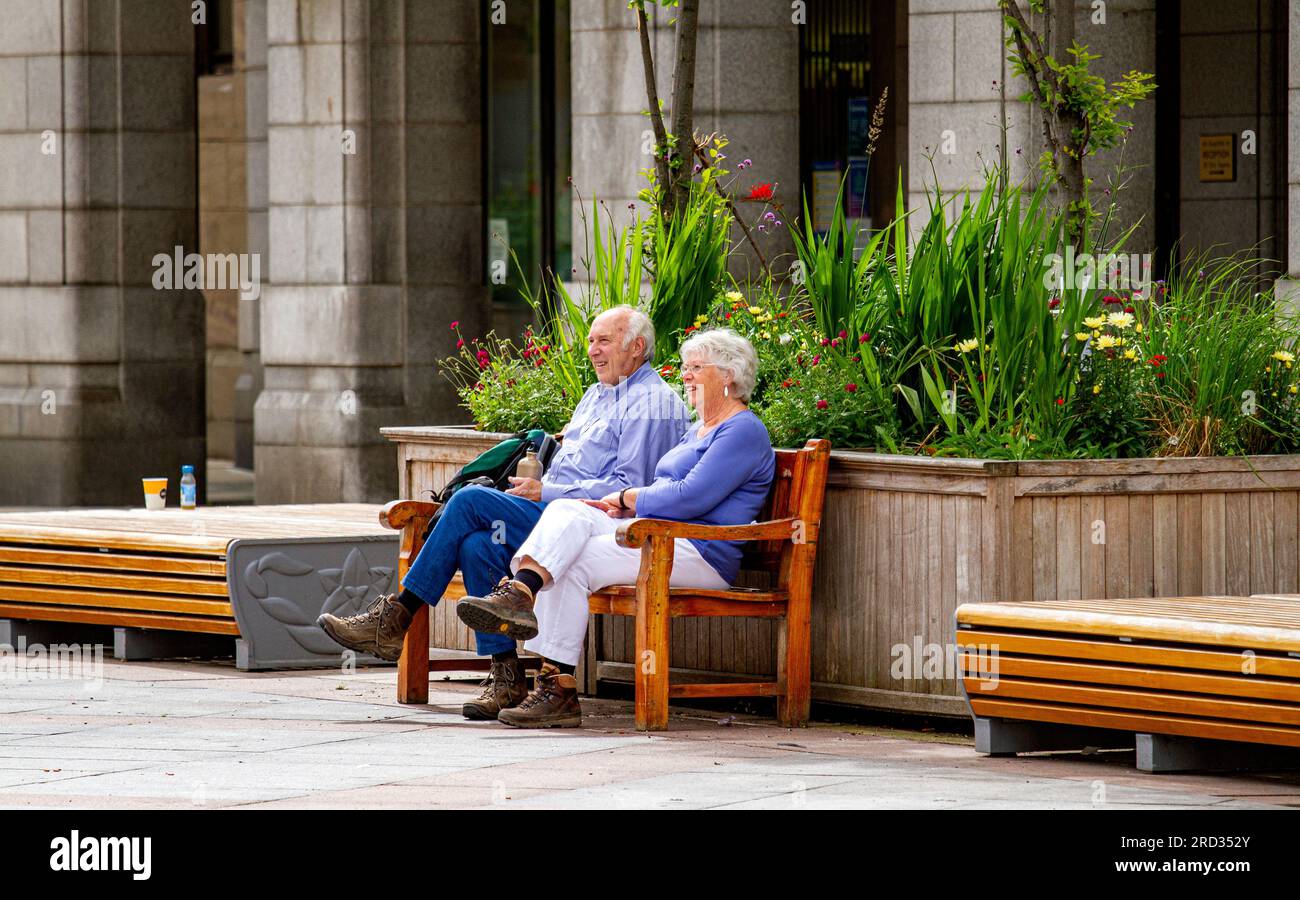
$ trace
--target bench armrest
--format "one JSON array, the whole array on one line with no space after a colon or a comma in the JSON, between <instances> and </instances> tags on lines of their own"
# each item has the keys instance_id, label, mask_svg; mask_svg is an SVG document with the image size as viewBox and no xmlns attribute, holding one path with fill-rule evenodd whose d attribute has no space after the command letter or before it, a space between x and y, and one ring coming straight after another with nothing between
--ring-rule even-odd
<instances>
[{"instance_id":1,"label":"bench armrest","mask_svg":"<svg viewBox=\"0 0 1300 900\"><path fill-rule=\"evenodd\" d=\"M394 530L401 530L416 519L427 519L433 516L439 507L439 503L433 502L410 500L394 500L384 505L379 514L379 521L382 526Z\"/></svg>"},{"instance_id":2,"label":"bench armrest","mask_svg":"<svg viewBox=\"0 0 1300 900\"><path fill-rule=\"evenodd\" d=\"M789 517L753 524L729 526L714 526L655 519L637 519L620 525L616 534L616 542L621 546L629 548L640 548L651 536L708 540L791 540L797 526L795 518Z\"/></svg>"}]
</instances>

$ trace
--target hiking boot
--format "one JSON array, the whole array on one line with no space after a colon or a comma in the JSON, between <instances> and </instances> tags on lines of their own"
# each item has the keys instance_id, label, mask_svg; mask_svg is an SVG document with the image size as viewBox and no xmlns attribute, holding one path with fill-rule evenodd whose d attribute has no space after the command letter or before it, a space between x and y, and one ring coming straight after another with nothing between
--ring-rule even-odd
<instances>
[{"instance_id":1,"label":"hiking boot","mask_svg":"<svg viewBox=\"0 0 1300 900\"><path fill-rule=\"evenodd\" d=\"M482 682L483 691L479 697L463 704L463 716L472 720L495 720L501 711L518 705L528 695L527 680L522 661L516 659L504 661L492 660L488 679Z\"/></svg>"},{"instance_id":2,"label":"hiking boot","mask_svg":"<svg viewBox=\"0 0 1300 900\"><path fill-rule=\"evenodd\" d=\"M317 623L336 643L360 653L369 653L387 661L397 661L400 657L403 647L405 633L412 620L412 613L396 600L396 594L380 595L364 612L345 618L340 618L330 614L324 614L317 618Z\"/></svg>"},{"instance_id":3,"label":"hiking boot","mask_svg":"<svg viewBox=\"0 0 1300 900\"><path fill-rule=\"evenodd\" d=\"M517 707L502 710L497 717L500 722L516 727L529 728L552 727L572 727L581 725L581 711L577 693L577 683L574 676L562 673L558 668L547 663L536 677L536 687Z\"/></svg>"},{"instance_id":4,"label":"hiking boot","mask_svg":"<svg viewBox=\"0 0 1300 900\"><path fill-rule=\"evenodd\" d=\"M538 632L537 620L533 612L534 599L527 586L518 581L503 577L492 592L483 598L467 596L459 601L456 608L457 616L473 630L484 633L503 634L520 641L529 640L537 636Z\"/></svg>"}]
</instances>

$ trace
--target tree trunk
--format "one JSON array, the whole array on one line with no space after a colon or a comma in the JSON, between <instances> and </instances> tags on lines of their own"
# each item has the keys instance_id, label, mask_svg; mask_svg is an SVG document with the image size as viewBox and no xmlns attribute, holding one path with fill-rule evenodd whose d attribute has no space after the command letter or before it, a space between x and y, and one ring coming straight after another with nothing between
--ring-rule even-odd
<instances>
[{"instance_id":1,"label":"tree trunk","mask_svg":"<svg viewBox=\"0 0 1300 900\"><path fill-rule=\"evenodd\" d=\"M676 61L674 73L671 111L673 124L672 131L677 141L676 159L679 164L673 169L671 185L667 186L666 200L670 218L676 218L688 205L694 158L695 139L693 128L693 104L697 50L699 0L681 0L676 27Z\"/></svg>"}]
</instances>

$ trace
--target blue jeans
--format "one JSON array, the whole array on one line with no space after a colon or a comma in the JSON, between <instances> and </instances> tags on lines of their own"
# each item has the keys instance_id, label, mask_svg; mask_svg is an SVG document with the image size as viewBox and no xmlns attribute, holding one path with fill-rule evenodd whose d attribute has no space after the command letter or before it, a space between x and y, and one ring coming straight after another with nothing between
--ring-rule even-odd
<instances>
[{"instance_id":1,"label":"blue jeans","mask_svg":"<svg viewBox=\"0 0 1300 900\"><path fill-rule=\"evenodd\" d=\"M471 485L456 492L444 507L429 537L402 582L402 587L431 605L437 605L457 571L461 571L467 595L480 597L488 594L509 571L510 560L539 520L545 504L477 485ZM489 655L515 649L515 640L504 635L476 632L477 653Z\"/></svg>"}]
</instances>

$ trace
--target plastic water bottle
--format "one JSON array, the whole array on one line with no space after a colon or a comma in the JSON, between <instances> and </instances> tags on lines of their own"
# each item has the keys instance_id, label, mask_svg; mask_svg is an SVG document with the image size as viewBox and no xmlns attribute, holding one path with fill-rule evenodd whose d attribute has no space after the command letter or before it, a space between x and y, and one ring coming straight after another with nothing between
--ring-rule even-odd
<instances>
[{"instance_id":1,"label":"plastic water bottle","mask_svg":"<svg viewBox=\"0 0 1300 900\"><path fill-rule=\"evenodd\" d=\"M182 509L196 509L197 486L193 465L183 465L182 470L182 477L180 483L180 505Z\"/></svg>"}]
</instances>

